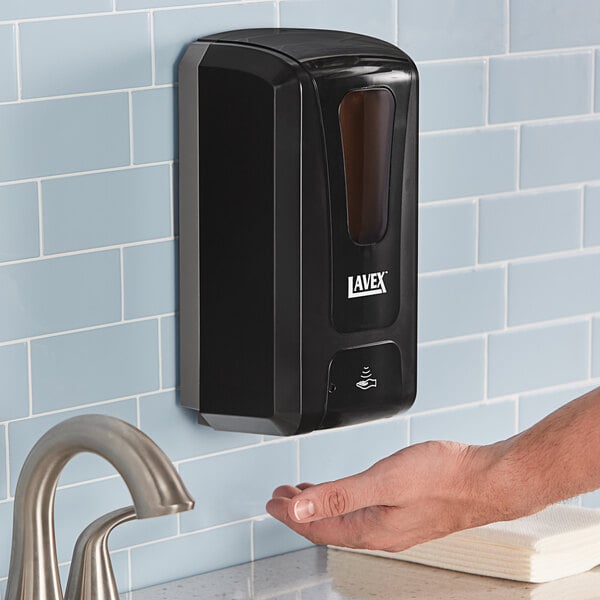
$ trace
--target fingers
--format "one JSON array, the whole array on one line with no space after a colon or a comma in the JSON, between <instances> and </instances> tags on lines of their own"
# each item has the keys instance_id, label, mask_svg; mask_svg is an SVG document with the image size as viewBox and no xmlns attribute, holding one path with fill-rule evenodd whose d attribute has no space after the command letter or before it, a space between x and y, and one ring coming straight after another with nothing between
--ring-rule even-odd
<instances>
[{"instance_id":1,"label":"fingers","mask_svg":"<svg viewBox=\"0 0 600 600\"><path fill-rule=\"evenodd\" d=\"M367 471L357 475L332 482L314 486L307 486L302 489L300 494L294 496L293 501L289 503L289 516L295 523L308 523L322 519L328 519L348 514L363 508L378 504L375 491L376 487L371 474Z\"/></svg>"},{"instance_id":2,"label":"fingers","mask_svg":"<svg viewBox=\"0 0 600 600\"><path fill-rule=\"evenodd\" d=\"M296 532L318 545L330 545L353 548L382 549L391 545L394 541L377 517L377 509L363 509L348 515L325 519L307 523L298 523L290 518L290 499L279 497L271 500L267 505L267 509L270 514Z\"/></svg>"}]
</instances>

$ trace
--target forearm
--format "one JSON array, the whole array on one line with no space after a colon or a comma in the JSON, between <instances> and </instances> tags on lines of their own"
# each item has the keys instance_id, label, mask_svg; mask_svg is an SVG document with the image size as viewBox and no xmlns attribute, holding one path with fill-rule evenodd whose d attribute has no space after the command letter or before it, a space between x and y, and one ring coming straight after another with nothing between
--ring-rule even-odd
<instances>
[{"instance_id":1,"label":"forearm","mask_svg":"<svg viewBox=\"0 0 600 600\"><path fill-rule=\"evenodd\" d=\"M550 504L600 488L600 387L563 407L521 434L492 446L481 448L489 467L487 479L489 492L497 506L499 513L508 519L536 512Z\"/></svg>"}]
</instances>

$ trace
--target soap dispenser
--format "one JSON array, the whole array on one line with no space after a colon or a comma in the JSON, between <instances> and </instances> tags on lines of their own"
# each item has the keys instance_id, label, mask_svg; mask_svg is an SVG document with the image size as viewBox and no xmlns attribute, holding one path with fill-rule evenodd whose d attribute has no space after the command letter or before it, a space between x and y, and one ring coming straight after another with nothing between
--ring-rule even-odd
<instances>
[{"instance_id":1,"label":"soap dispenser","mask_svg":"<svg viewBox=\"0 0 600 600\"><path fill-rule=\"evenodd\" d=\"M371 37L336 31L293 29L253 29L214 34L190 44L179 67L180 372L182 405L197 411L199 421L217 429L275 435L291 435L391 416L412 406L416 390L418 87L418 71L409 56L393 45Z\"/></svg>"}]
</instances>

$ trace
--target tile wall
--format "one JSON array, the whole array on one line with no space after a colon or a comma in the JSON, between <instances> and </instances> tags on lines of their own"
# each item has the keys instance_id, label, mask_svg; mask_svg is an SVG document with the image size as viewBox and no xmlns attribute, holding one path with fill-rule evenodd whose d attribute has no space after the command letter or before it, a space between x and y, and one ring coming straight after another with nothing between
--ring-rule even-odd
<instances>
[{"instance_id":1,"label":"tile wall","mask_svg":"<svg viewBox=\"0 0 600 600\"><path fill-rule=\"evenodd\" d=\"M0 6L0 590L7 575L13 499L19 469L34 441L54 424L73 415L92 412L117 416L141 427L161 445L176 464L198 502L194 513L123 526L113 536L115 567L121 590L133 589L302 547L306 543L265 517L264 502L275 485L302 480L321 481L357 471L407 444L440 437L484 444L511 435L600 382L600 4L594 0L235 0L3 0ZM418 400L409 415L373 424L292 439L218 433L197 425L177 401L177 248L175 67L187 43L202 35L233 28L276 25L346 29L371 34L399 44L417 60L421 74L420 351ZM59 558L65 574L75 538L84 525L103 512L130 503L124 485L103 461L86 455L73 461L62 476L56 507ZM600 506L597 493L577 501Z\"/></svg>"}]
</instances>

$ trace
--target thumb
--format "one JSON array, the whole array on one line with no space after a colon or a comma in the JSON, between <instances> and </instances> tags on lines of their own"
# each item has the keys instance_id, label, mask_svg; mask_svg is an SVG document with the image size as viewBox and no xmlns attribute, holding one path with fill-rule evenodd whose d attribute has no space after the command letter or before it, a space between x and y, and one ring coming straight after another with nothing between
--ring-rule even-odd
<instances>
[{"instance_id":1,"label":"thumb","mask_svg":"<svg viewBox=\"0 0 600 600\"><path fill-rule=\"evenodd\" d=\"M294 522L305 523L327 518L337 517L376 504L375 497L375 488L372 475L367 471L354 476L323 484L310 487L295 496L289 504L289 516Z\"/></svg>"}]
</instances>

